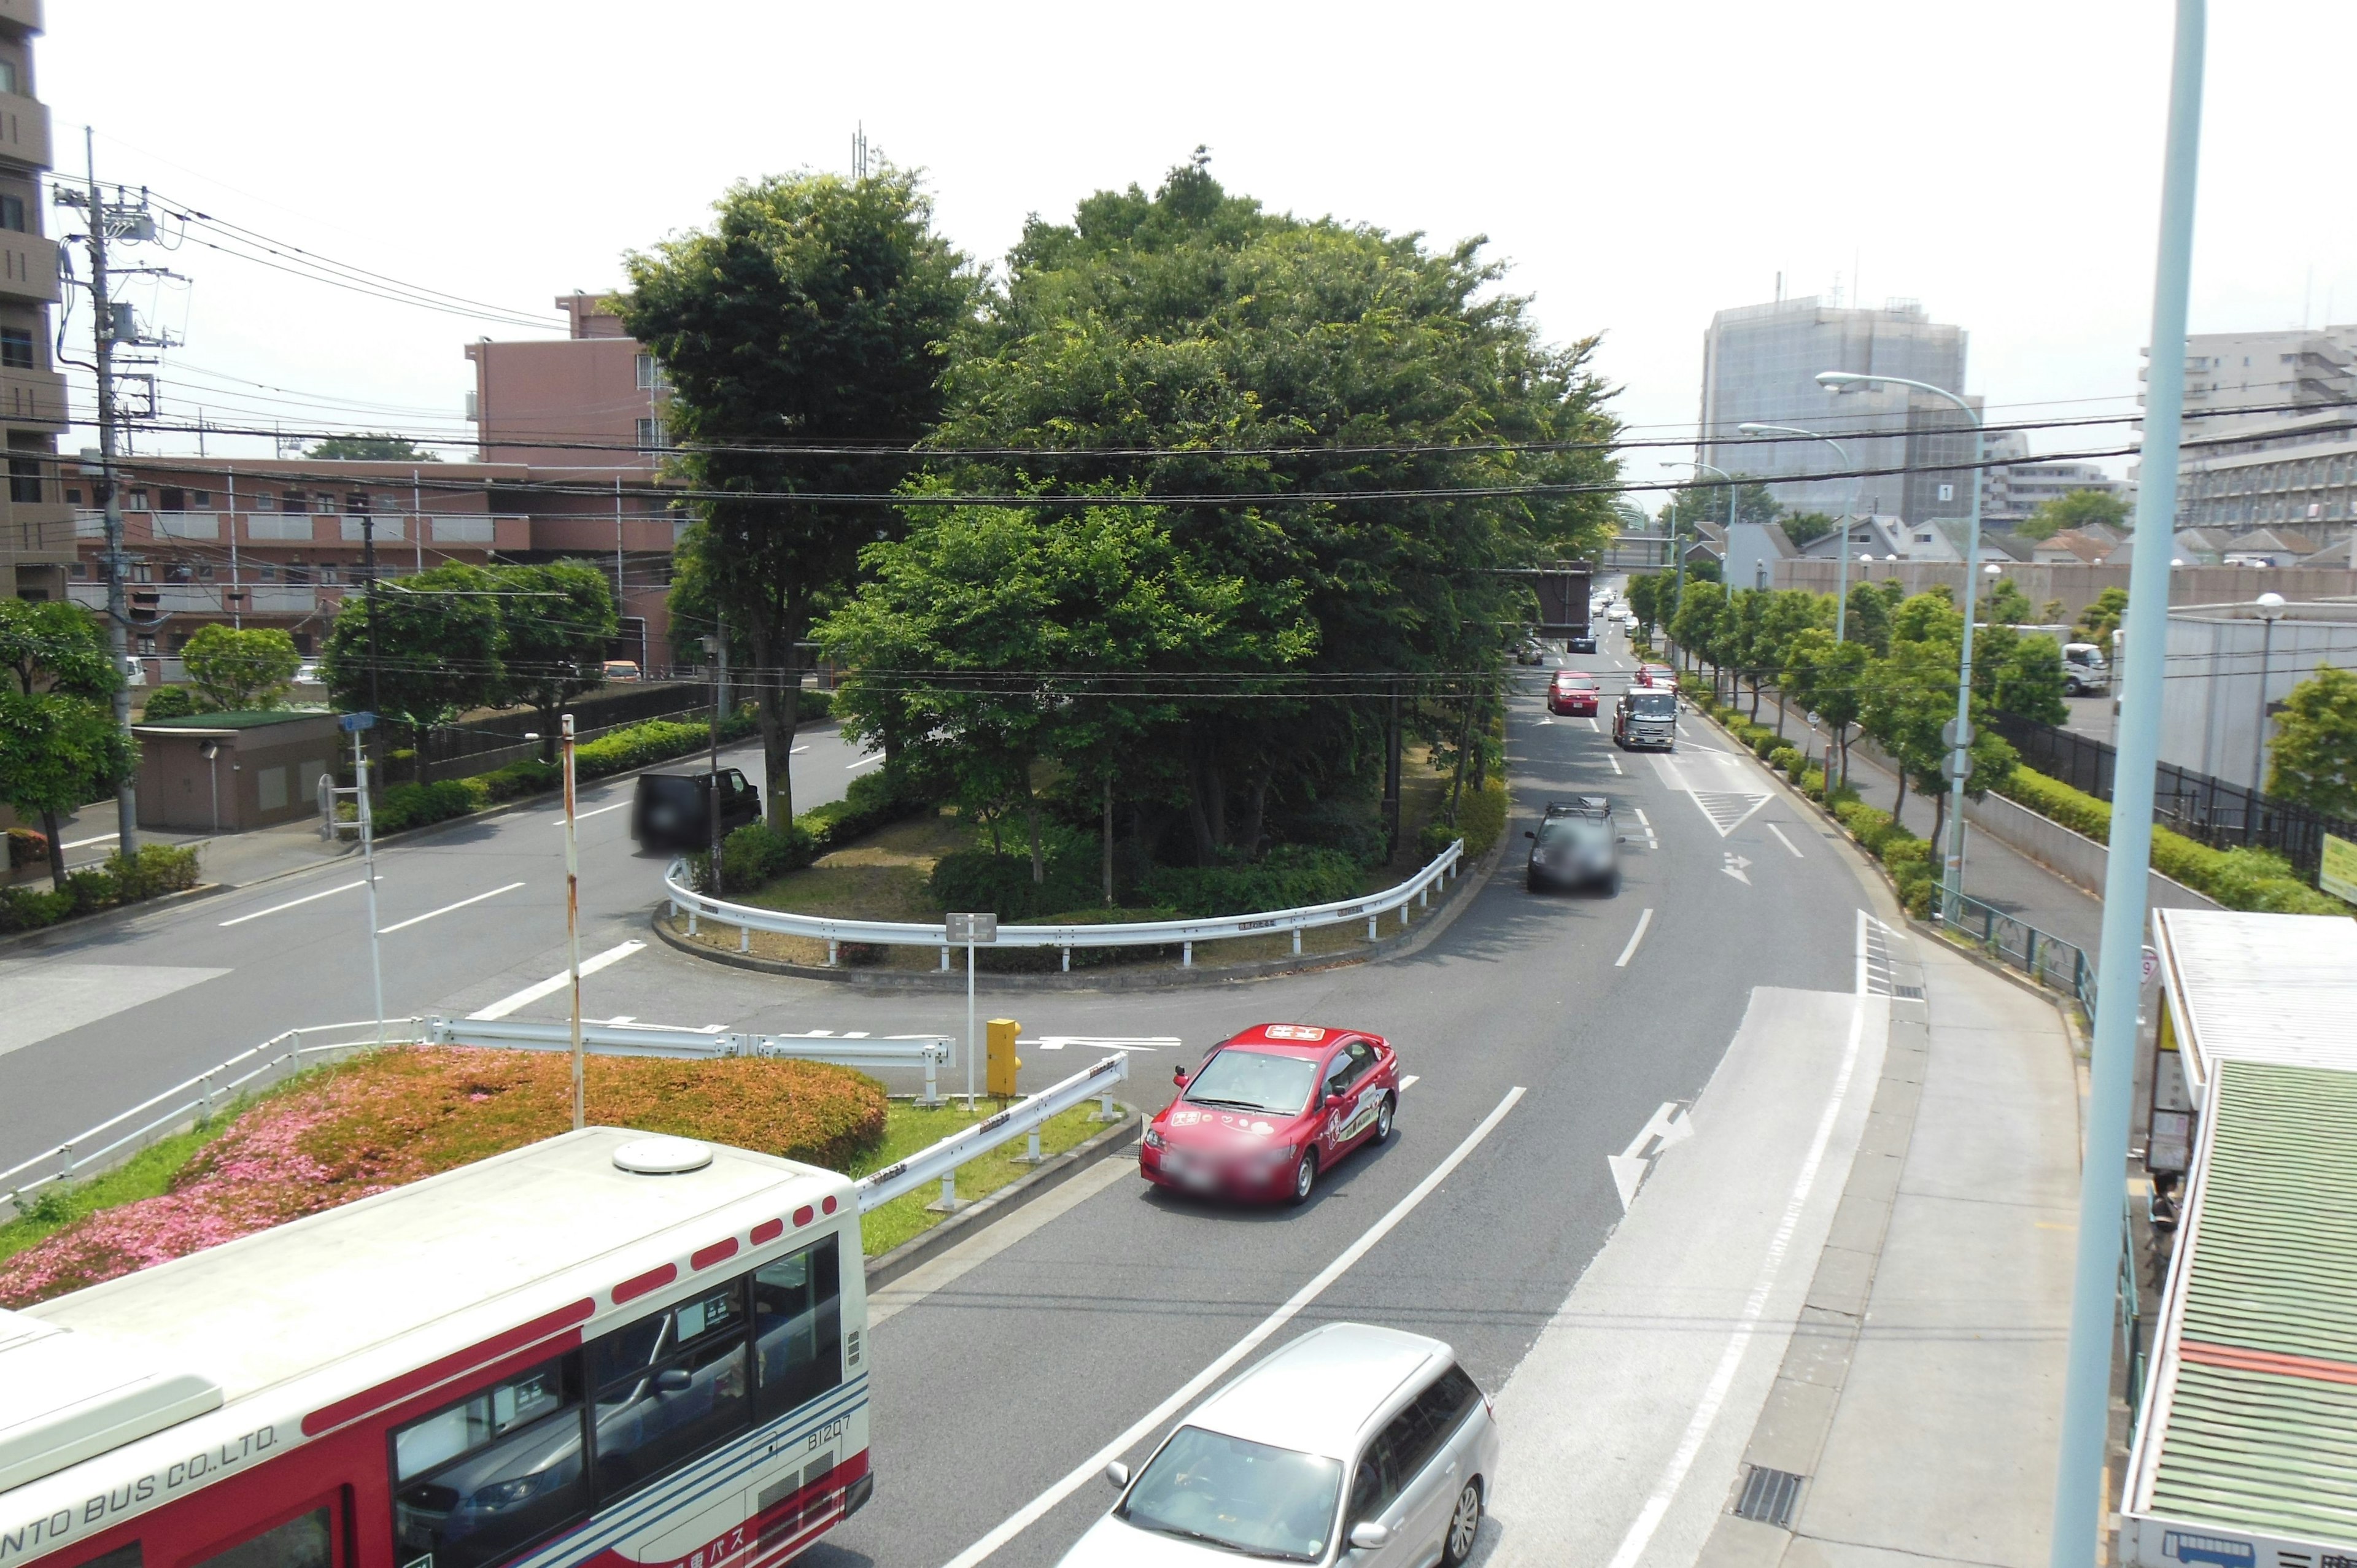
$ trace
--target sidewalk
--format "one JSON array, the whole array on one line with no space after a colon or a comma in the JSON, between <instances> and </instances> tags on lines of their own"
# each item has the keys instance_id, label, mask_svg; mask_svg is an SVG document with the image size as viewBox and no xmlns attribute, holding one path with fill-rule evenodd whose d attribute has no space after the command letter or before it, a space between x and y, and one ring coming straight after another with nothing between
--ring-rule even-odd
<instances>
[{"instance_id":1,"label":"sidewalk","mask_svg":"<svg viewBox=\"0 0 2357 1568\"><path fill-rule=\"evenodd\" d=\"M1920 936L1906 940L1926 996L1921 1009L1897 1004L1872 1114L1795 1332L1699 1563L1709 1568L1921 1568L1926 1563L2039 1568L2045 1563L2065 1356L2079 1176L2077 1079L2067 1035L2052 1005ZM1909 967L1901 958L1893 981L1903 997ZM1798 1478L1783 1487L1753 1466Z\"/></svg>"}]
</instances>

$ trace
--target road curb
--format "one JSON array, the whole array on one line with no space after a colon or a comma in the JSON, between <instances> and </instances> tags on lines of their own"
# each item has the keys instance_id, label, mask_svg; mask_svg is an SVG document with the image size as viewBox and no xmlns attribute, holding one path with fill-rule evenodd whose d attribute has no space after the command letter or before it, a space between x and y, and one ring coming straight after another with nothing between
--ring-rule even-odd
<instances>
[{"instance_id":1,"label":"road curb","mask_svg":"<svg viewBox=\"0 0 2357 1568\"><path fill-rule=\"evenodd\" d=\"M1039 1167L865 1264L866 1289L872 1294L965 1239L975 1230L1048 1193L1074 1176L1135 1143L1144 1123L1137 1108L1116 1101L1123 1118L1073 1148L1048 1159Z\"/></svg>"},{"instance_id":2,"label":"road curb","mask_svg":"<svg viewBox=\"0 0 2357 1568\"><path fill-rule=\"evenodd\" d=\"M1493 873L1502 854L1503 835L1476 865L1453 880L1423 922L1353 952L1282 958L1226 966L1197 965L1193 970L1089 971L1047 974L976 974L976 993L1128 992L1197 988L1317 972L1413 955L1443 932ZM650 926L659 941L692 959L763 973L889 991L962 993L966 986L963 969L941 972L873 971L799 964L714 948L687 939L667 925L664 903L659 903L650 913Z\"/></svg>"}]
</instances>

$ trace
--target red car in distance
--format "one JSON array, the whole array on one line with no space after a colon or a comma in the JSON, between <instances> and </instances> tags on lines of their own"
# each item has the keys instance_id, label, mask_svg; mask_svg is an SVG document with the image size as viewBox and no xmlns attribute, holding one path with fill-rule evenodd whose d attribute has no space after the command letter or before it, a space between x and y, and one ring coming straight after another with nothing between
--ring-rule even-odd
<instances>
[{"instance_id":1,"label":"red car in distance","mask_svg":"<svg viewBox=\"0 0 2357 1568\"><path fill-rule=\"evenodd\" d=\"M1550 713L1558 715L1595 715L1598 711L1600 682L1595 674L1566 670L1556 671L1549 689L1547 706Z\"/></svg>"},{"instance_id":2,"label":"red car in distance","mask_svg":"<svg viewBox=\"0 0 2357 1568\"><path fill-rule=\"evenodd\" d=\"M1392 1130L1399 1091L1396 1055L1383 1037L1361 1031L1291 1024L1265 1024L1247 1029L1214 1047L1192 1076L1180 1068L1173 1076L1180 1093L1148 1123L1140 1144L1140 1172L1148 1181L1177 1190L1253 1200L1306 1201L1319 1176L1354 1148L1385 1140Z\"/></svg>"}]
</instances>

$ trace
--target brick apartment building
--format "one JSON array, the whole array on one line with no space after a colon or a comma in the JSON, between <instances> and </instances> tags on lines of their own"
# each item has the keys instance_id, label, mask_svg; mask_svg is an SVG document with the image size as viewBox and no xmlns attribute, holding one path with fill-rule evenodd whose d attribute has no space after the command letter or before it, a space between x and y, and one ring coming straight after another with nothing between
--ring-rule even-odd
<instances>
[{"instance_id":1,"label":"brick apartment building","mask_svg":"<svg viewBox=\"0 0 2357 1568\"><path fill-rule=\"evenodd\" d=\"M622 630L613 652L652 671L699 661L693 644L673 647L666 606L673 547L688 516L654 487L662 384L649 357L600 309L601 296L575 295L557 300L573 325L566 340L470 343L464 350L477 371L469 413L479 424L479 462L133 457L121 463L131 609L155 625L134 632L135 652L168 658L207 622L283 628L305 653L317 651L343 596L361 590L365 540L372 530L380 575L390 580L447 563L585 561L618 583ZM70 597L97 608L104 604L102 515L96 508L97 465L64 465L61 515L70 514L80 556L69 556Z\"/></svg>"},{"instance_id":2,"label":"brick apartment building","mask_svg":"<svg viewBox=\"0 0 2357 1568\"><path fill-rule=\"evenodd\" d=\"M36 97L32 40L43 28L41 0L0 0L0 444L6 447L7 491L0 520L0 593L32 599L63 598L76 553L72 518L55 475L56 437L67 428L64 379L53 362L51 306L60 299L57 243L44 236L40 175L51 166L49 112Z\"/></svg>"}]
</instances>

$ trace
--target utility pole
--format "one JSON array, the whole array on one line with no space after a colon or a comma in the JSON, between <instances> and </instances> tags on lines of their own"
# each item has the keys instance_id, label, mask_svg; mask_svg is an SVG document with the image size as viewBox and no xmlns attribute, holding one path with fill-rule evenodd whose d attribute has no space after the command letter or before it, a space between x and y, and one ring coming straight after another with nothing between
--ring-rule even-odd
<instances>
[{"instance_id":1,"label":"utility pole","mask_svg":"<svg viewBox=\"0 0 2357 1568\"><path fill-rule=\"evenodd\" d=\"M100 487L103 504L109 647L116 661L113 712L117 727L127 732L131 720L129 690L124 679L130 649L125 585L124 525L115 471L118 438L113 381L114 312L110 297L107 266L108 212L102 202L94 171L94 134L85 127L87 242L91 259L96 389L99 416L102 470ZM117 784L118 851L127 859L137 852L136 779L127 779Z\"/></svg>"}]
</instances>

